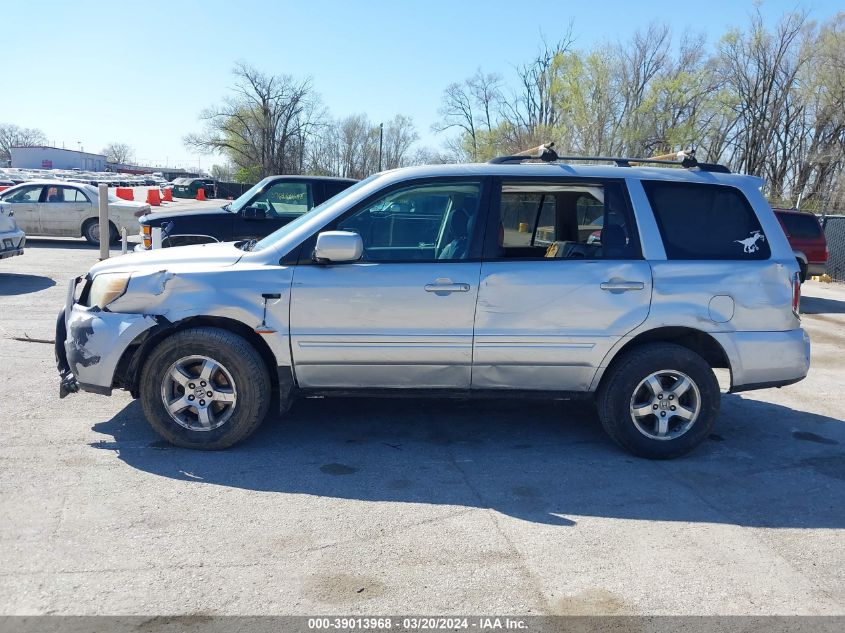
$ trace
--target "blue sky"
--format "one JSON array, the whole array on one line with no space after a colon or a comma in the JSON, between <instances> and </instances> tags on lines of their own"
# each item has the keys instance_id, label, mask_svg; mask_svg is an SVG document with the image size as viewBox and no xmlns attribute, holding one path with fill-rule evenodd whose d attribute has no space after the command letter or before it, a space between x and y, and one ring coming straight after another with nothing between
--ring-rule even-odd
<instances>
[{"instance_id":1,"label":"blue sky","mask_svg":"<svg viewBox=\"0 0 845 633\"><path fill-rule=\"evenodd\" d=\"M712 43L730 27L744 25L755 4L752 0L712 0L692 3L677 0L537 1L529 0L327 1L146 1L138 3L44 0L6 3L2 13L4 58L0 121L41 129L56 145L98 151L111 141L133 145L138 160L209 166L215 157L197 157L182 146L183 135L199 130L198 112L221 99L231 84L231 66L240 59L268 72L308 76L334 116L365 112L375 123L399 112L413 117L424 144L438 146L445 137L431 133L443 87L470 75L479 67L512 78L512 68L535 55L542 35L555 41L572 21L578 47L589 48L600 42L621 40L653 20L667 21L677 35L686 29L704 32ZM784 12L801 6L810 10L813 18L822 20L845 8L839 0L765 0L759 4L766 19L773 22Z\"/></svg>"}]
</instances>

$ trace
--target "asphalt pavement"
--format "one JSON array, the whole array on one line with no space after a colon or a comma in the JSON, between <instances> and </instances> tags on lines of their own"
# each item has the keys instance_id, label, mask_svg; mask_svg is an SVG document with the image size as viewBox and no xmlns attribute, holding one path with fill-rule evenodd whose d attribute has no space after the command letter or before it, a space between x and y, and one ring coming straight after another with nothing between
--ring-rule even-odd
<instances>
[{"instance_id":1,"label":"asphalt pavement","mask_svg":"<svg viewBox=\"0 0 845 633\"><path fill-rule=\"evenodd\" d=\"M122 391L109 398L80 392L60 401L51 341L56 314L66 295L66 280L97 262L97 251L80 240L32 239L23 256L0 261L0 614L340 614L845 614L845 363L845 286L806 282L802 318L814 344L809 378L786 388L723 396L722 413L712 436L694 454L669 462L646 461L624 453L603 435L593 411L585 402L322 399L299 401L285 417L269 419L252 439L226 452L205 453L174 448L160 440L145 422L138 403Z\"/></svg>"}]
</instances>

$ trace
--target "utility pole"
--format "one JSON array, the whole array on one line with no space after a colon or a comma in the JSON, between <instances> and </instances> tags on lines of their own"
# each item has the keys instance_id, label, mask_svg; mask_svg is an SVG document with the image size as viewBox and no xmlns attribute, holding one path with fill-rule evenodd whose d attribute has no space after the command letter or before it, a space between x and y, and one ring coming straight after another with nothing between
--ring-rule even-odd
<instances>
[{"instance_id":1,"label":"utility pole","mask_svg":"<svg viewBox=\"0 0 845 633\"><path fill-rule=\"evenodd\" d=\"M378 171L381 172L382 170L383 146L383 123L380 123L379 128L379 150Z\"/></svg>"}]
</instances>

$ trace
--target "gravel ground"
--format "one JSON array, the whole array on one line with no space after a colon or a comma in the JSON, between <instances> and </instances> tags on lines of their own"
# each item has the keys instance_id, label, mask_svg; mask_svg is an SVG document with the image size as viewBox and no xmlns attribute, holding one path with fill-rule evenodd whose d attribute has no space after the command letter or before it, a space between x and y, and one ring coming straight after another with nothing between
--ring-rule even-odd
<instances>
[{"instance_id":1,"label":"gravel ground","mask_svg":"<svg viewBox=\"0 0 845 633\"><path fill-rule=\"evenodd\" d=\"M804 321L814 344L809 379L792 386L723 397L722 413L713 436L691 456L666 463L640 460L621 452L602 434L593 411L585 404L510 401L310 400L298 402L286 417L269 420L250 441L226 452L202 453L169 447L149 429L136 402L120 391L110 398L80 393L60 401L51 344L19 341L13 337L52 340L55 315L66 293L66 279L95 263L97 252L78 240L31 240L24 255L0 263L0 614L401 614L405 613L604 614L845 614L845 416L842 393L845 376L845 287L809 282L804 286Z\"/></svg>"}]
</instances>

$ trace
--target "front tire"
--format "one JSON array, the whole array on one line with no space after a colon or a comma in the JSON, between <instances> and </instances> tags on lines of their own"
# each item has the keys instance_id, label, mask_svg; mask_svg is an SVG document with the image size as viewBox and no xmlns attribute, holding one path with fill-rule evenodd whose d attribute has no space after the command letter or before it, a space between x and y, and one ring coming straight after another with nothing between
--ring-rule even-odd
<instances>
[{"instance_id":1,"label":"front tire","mask_svg":"<svg viewBox=\"0 0 845 633\"><path fill-rule=\"evenodd\" d=\"M242 441L254 432L265 418L270 404L271 384L267 368L258 352L243 338L229 331L212 327L197 327L178 332L162 341L151 353L142 370L139 386L141 404L148 421L156 432L169 442L180 447L209 450L223 449Z\"/></svg>"},{"instance_id":2,"label":"front tire","mask_svg":"<svg viewBox=\"0 0 845 633\"><path fill-rule=\"evenodd\" d=\"M666 343L655 343L631 349L616 360L605 375L597 395L597 406L600 419L607 434L622 447L635 455L651 459L667 459L686 454L707 438L715 423L718 414L721 398L718 383L712 369L701 356L682 346Z\"/></svg>"}]
</instances>

